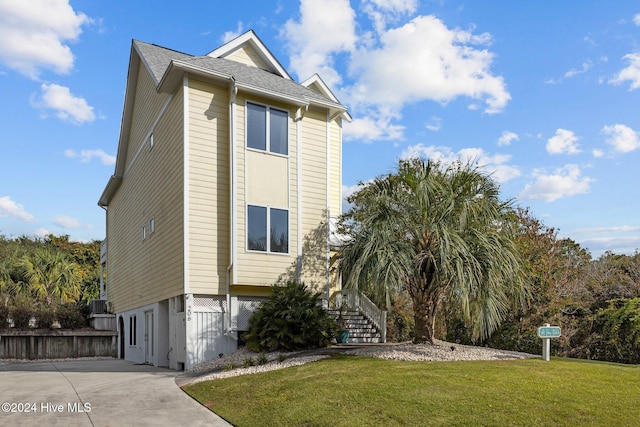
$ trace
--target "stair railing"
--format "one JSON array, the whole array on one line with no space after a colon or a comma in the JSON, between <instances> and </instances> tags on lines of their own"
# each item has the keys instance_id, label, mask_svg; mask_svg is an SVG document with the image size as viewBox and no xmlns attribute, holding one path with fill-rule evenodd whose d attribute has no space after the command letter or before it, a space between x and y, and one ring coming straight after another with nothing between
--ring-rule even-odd
<instances>
[{"instance_id":1,"label":"stair railing","mask_svg":"<svg viewBox=\"0 0 640 427\"><path fill-rule=\"evenodd\" d=\"M387 312L378 308L369 298L357 289L343 289L341 292L343 297L346 301L347 305L351 308L359 310L370 322L374 324L380 333L382 342L386 342L386 320Z\"/></svg>"}]
</instances>

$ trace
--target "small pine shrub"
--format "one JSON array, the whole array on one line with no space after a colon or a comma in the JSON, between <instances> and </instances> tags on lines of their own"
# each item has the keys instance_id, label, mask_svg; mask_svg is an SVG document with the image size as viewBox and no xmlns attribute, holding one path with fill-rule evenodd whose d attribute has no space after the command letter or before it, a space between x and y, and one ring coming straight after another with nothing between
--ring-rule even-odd
<instances>
[{"instance_id":1,"label":"small pine shrub","mask_svg":"<svg viewBox=\"0 0 640 427\"><path fill-rule=\"evenodd\" d=\"M224 366L224 370L226 371L230 371L236 368L235 367L235 366L231 361Z\"/></svg>"},{"instance_id":2,"label":"small pine shrub","mask_svg":"<svg viewBox=\"0 0 640 427\"><path fill-rule=\"evenodd\" d=\"M257 364L259 365L263 365L268 363L268 359L265 353L260 353L260 354L257 359Z\"/></svg>"},{"instance_id":3,"label":"small pine shrub","mask_svg":"<svg viewBox=\"0 0 640 427\"><path fill-rule=\"evenodd\" d=\"M283 286L272 285L272 294L249 319L249 329L246 335L249 350L272 351L277 350L292 351L313 348L324 347L329 344L337 332L337 324L320 304L320 293L314 293L310 291L301 283L290 282Z\"/></svg>"},{"instance_id":4,"label":"small pine shrub","mask_svg":"<svg viewBox=\"0 0 640 427\"><path fill-rule=\"evenodd\" d=\"M255 361L253 357L245 357L243 361L243 367L246 368L250 367L255 365Z\"/></svg>"}]
</instances>

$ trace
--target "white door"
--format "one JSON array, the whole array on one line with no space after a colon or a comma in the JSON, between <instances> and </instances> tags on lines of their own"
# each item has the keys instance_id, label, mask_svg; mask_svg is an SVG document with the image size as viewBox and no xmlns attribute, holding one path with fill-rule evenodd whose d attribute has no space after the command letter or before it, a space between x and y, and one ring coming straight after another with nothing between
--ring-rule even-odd
<instances>
[{"instance_id":1,"label":"white door","mask_svg":"<svg viewBox=\"0 0 640 427\"><path fill-rule=\"evenodd\" d=\"M145 363L154 364L154 337L153 333L154 327L154 315L153 311L146 311L145 314L144 344L145 346Z\"/></svg>"}]
</instances>

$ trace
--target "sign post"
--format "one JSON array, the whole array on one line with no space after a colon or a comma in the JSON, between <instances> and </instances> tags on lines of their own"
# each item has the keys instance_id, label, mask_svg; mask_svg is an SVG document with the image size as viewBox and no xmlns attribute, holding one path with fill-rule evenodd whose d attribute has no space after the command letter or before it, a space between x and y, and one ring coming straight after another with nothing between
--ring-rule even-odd
<instances>
[{"instance_id":1,"label":"sign post","mask_svg":"<svg viewBox=\"0 0 640 427\"><path fill-rule=\"evenodd\" d=\"M542 356L544 361L550 361L550 338L557 338L561 336L561 328L557 326L551 326L548 322L543 326L538 328L538 335L542 340Z\"/></svg>"}]
</instances>

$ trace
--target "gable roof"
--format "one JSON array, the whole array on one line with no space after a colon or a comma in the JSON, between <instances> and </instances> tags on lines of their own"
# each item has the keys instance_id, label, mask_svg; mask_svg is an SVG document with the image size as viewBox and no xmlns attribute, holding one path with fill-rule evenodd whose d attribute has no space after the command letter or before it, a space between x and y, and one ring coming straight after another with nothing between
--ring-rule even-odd
<instances>
[{"instance_id":1,"label":"gable roof","mask_svg":"<svg viewBox=\"0 0 640 427\"><path fill-rule=\"evenodd\" d=\"M251 48L260 58L268 66L267 70L289 80L293 80L286 70L258 37L252 29L230 41L224 45L207 54L207 56L215 58L227 58L237 51L247 46Z\"/></svg>"},{"instance_id":2,"label":"gable roof","mask_svg":"<svg viewBox=\"0 0 640 427\"><path fill-rule=\"evenodd\" d=\"M173 93L178 85L182 84L184 73L196 75L225 84L246 92L281 101L301 107L307 108L311 105L328 109L331 117L342 115L350 121L347 108L338 101L323 83L319 91L294 82L289 75L263 44L253 31L250 31L204 56L195 56L136 40L132 41L131 51L115 171L108 183L98 203L101 206L106 206L119 186L124 174L125 161L124 157L128 146L128 139L137 84L137 74L141 64L145 67L154 81L157 93ZM266 66L266 70L224 58L245 47L252 48Z\"/></svg>"},{"instance_id":3,"label":"gable roof","mask_svg":"<svg viewBox=\"0 0 640 427\"><path fill-rule=\"evenodd\" d=\"M337 98L329 88L320 76L317 73L301 83L301 85L315 91L337 103L339 103ZM352 122L352 118L346 110L344 113L344 117L347 121Z\"/></svg>"}]
</instances>

